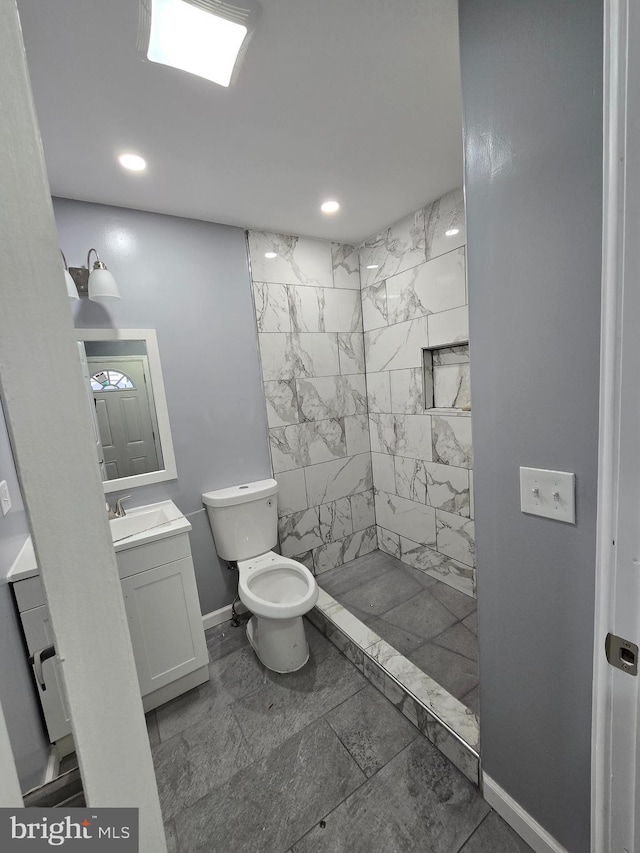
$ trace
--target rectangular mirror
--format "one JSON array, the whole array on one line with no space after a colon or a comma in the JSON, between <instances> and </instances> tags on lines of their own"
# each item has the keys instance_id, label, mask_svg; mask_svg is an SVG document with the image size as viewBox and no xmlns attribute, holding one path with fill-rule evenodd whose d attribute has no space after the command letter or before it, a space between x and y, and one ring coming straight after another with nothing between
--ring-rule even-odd
<instances>
[{"instance_id":1,"label":"rectangular mirror","mask_svg":"<svg viewBox=\"0 0 640 853\"><path fill-rule=\"evenodd\" d=\"M97 453L106 493L177 478L177 473L158 347L155 330L125 329L77 329L78 349L87 389L87 398L93 426Z\"/></svg>"}]
</instances>

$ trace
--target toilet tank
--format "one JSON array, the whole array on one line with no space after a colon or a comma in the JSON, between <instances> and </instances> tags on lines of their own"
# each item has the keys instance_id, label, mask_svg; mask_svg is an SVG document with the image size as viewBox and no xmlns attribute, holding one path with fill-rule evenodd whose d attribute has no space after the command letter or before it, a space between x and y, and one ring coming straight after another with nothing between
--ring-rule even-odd
<instances>
[{"instance_id":1,"label":"toilet tank","mask_svg":"<svg viewBox=\"0 0 640 853\"><path fill-rule=\"evenodd\" d=\"M225 560L244 560L270 551L277 544L277 501L278 483L273 479L268 479L205 493L202 498L207 509L213 532L218 555Z\"/></svg>"}]
</instances>

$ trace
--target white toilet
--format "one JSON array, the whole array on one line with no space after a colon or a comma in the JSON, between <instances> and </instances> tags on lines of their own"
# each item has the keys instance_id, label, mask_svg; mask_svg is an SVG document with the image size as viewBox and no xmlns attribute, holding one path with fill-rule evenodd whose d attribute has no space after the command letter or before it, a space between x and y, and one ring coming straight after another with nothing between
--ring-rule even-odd
<instances>
[{"instance_id":1,"label":"white toilet","mask_svg":"<svg viewBox=\"0 0 640 853\"><path fill-rule=\"evenodd\" d=\"M205 493L202 497L208 511L218 555L228 561L237 561L239 572L239 598L253 615L247 626L247 636L260 661L269 669L282 673L297 671L308 661L309 653L302 616L314 606L318 597L318 587L315 579L308 569L298 561L280 556L271 550L277 543L277 501L278 485L274 478Z\"/></svg>"}]
</instances>

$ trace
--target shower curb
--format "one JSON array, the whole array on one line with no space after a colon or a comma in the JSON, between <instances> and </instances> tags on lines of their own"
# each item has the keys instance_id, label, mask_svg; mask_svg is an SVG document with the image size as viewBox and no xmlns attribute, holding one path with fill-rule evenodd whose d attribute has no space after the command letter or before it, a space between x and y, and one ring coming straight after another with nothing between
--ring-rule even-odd
<instances>
[{"instance_id":1,"label":"shower curb","mask_svg":"<svg viewBox=\"0 0 640 853\"><path fill-rule=\"evenodd\" d=\"M408 720L476 786L481 787L479 717L376 634L332 597L320 588L317 604L305 617L346 656L380 692L388 698Z\"/></svg>"}]
</instances>

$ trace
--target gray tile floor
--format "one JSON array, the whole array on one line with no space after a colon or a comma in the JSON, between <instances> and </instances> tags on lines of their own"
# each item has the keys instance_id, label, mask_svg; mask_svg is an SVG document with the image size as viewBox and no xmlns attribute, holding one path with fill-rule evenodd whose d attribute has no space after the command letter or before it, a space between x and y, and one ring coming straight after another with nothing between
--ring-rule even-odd
<instances>
[{"instance_id":1,"label":"gray tile floor","mask_svg":"<svg viewBox=\"0 0 640 853\"><path fill-rule=\"evenodd\" d=\"M476 603L472 598L380 551L376 551L317 576L319 585L380 636L478 715L478 657Z\"/></svg>"},{"instance_id":2,"label":"gray tile floor","mask_svg":"<svg viewBox=\"0 0 640 853\"><path fill-rule=\"evenodd\" d=\"M487 805L476 788L395 709L334 646L307 622L306 628L311 650L309 663L297 673L282 676L264 669L247 643L244 627L232 628L229 622L207 632L211 681L149 714L147 718L170 853L288 853L347 853L425 853L525 853L530 850Z\"/></svg>"}]
</instances>

